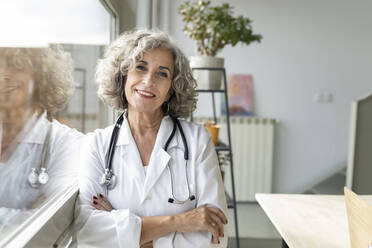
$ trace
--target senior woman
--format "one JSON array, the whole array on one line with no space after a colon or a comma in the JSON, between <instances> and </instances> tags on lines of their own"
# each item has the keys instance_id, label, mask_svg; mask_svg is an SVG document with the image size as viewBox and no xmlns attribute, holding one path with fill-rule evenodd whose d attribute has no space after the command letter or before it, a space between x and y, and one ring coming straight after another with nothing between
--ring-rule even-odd
<instances>
[{"instance_id":1,"label":"senior woman","mask_svg":"<svg viewBox=\"0 0 372 248\"><path fill-rule=\"evenodd\" d=\"M227 237L224 227L227 222L227 211L223 185L214 146L207 131L200 125L177 119L189 116L196 106L196 84L186 58L165 33L145 30L126 32L110 45L103 59L98 64L96 78L99 85L98 94L105 104L123 112L116 125L86 135L85 145L79 178L80 194L77 206L79 231L77 236L78 246L113 247L208 247L213 246L226 247ZM112 156L111 173L111 184L107 184L107 172L109 156Z\"/></svg>"}]
</instances>

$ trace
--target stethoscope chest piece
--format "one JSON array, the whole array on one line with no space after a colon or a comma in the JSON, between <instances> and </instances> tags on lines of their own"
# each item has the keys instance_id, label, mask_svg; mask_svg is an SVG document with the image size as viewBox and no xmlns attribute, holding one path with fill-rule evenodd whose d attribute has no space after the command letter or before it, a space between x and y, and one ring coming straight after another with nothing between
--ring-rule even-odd
<instances>
[{"instance_id":1,"label":"stethoscope chest piece","mask_svg":"<svg viewBox=\"0 0 372 248\"><path fill-rule=\"evenodd\" d=\"M39 174L38 171L36 168L31 168L31 171L28 177L28 181L31 187L34 188L38 188L41 186L39 185L44 185L48 182L49 178L46 168L41 168L41 172Z\"/></svg>"},{"instance_id":2,"label":"stethoscope chest piece","mask_svg":"<svg viewBox=\"0 0 372 248\"><path fill-rule=\"evenodd\" d=\"M38 188L39 184L38 186L38 174L36 168L31 168L31 171L28 177L28 181L29 183L32 188Z\"/></svg>"},{"instance_id":3,"label":"stethoscope chest piece","mask_svg":"<svg viewBox=\"0 0 372 248\"><path fill-rule=\"evenodd\" d=\"M40 184L44 185L48 182L49 178L49 177L46 171L46 168L41 168L41 171L38 177L38 180Z\"/></svg>"}]
</instances>

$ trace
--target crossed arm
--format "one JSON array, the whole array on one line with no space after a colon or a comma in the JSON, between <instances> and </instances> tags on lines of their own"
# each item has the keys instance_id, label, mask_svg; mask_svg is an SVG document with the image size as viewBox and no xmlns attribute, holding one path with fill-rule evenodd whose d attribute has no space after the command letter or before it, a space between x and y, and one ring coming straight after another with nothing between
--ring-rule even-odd
<instances>
[{"instance_id":1,"label":"crossed arm","mask_svg":"<svg viewBox=\"0 0 372 248\"><path fill-rule=\"evenodd\" d=\"M142 217L142 226L140 240L140 245L145 245L153 240L166 235L167 234L174 231L187 233L188 232L208 231L212 233L212 238L211 242L218 245L220 237L224 237L224 224L227 224L227 219L221 210L213 207L201 206L190 211L177 215ZM98 210L106 211L110 212L113 208L110 202L102 195L93 196L92 201L92 205Z\"/></svg>"}]
</instances>

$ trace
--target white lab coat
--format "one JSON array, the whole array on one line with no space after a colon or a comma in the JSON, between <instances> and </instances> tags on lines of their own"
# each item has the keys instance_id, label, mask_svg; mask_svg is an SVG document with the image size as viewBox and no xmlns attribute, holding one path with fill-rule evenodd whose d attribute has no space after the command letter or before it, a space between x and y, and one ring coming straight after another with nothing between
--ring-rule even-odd
<instances>
[{"instance_id":1,"label":"white lab coat","mask_svg":"<svg viewBox=\"0 0 372 248\"><path fill-rule=\"evenodd\" d=\"M0 164L0 219L2 220L0 224L0 229L11 226L17 226L33 212L27 209L38 207L35 202L43 203L41 199L45 199L57 192L77 182L76 155L74 158L82 134L77 131L59 123L58 121L54 120L50 123L46 118L46 113L44 113L34 122L29 121L31 129L21 131L27 132L17 145L16 149L6 163ZM31 187L28 182L28 177L32 167L38 168L42 158L41 154L49 126L51 129L49 140L50 144L47 149L48 157L45 164L49 176L49 180L47 184L36 189Z\"/></svg>"},{"instance_id":2,"label":"white lab coat","mask_svg":"<svg viewBox=\"0 0 372 248\"><path fill-rule=\"evenodd\" d=\"M87 134L85 138L82 163L80 168L79 179L80 194L78 199L76 224L79 230L77 235L78 247L113 247L130 248L139 247L141 228L141 217L150 216L159 216L179 214L193 209L199 206L206 205L217 207L227 216L227 208L223 184L214 147L209 134L204 127L185 121L181 121L189 149L188 176L191 193L196 195L196 200L182 204L174 204L168 203L168 199L171 195L171 185L169 171L167 167L168 162L174 177L174 194L177 199L184 200L188 195L183 153L184 149L182 139L178 129L166 152L163 148L173 128L173 123L170 117L164 117L159 129L146 174L143 167L137 147L133 138L126 118L125 117L117 141L112 166L117 181L114 189L110 190L99 184L99 180L104 172L105 158L113 128L113 126ZM225 237L220 239L220 245L211 245L211 233L205 231L189 233L172 232L153 241L153 248L184 247L227 247L227 231L225 227ZM106 196L115 210L109 212L97 210L92 206L92 196L102 194ZM178 152L177 147L183 150Z\"/></svg>"}]
</instances>

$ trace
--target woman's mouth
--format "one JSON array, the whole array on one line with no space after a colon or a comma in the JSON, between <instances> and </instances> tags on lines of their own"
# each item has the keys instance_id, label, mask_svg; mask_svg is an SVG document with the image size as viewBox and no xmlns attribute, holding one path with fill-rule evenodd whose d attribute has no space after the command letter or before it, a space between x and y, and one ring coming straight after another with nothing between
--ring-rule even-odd
<instances>
[{"instance_id":1,"label":"woman's mouth","mask_svg":"<svg viewBox=\"0 0 372 248\"><path fill-rule=\"evenodd\" d=\"M151 93L153 92L142 90L136 89L136 93L142 97L147 98L151 98L155 97L155 94Z\"/></svg>"}]
</instances>

